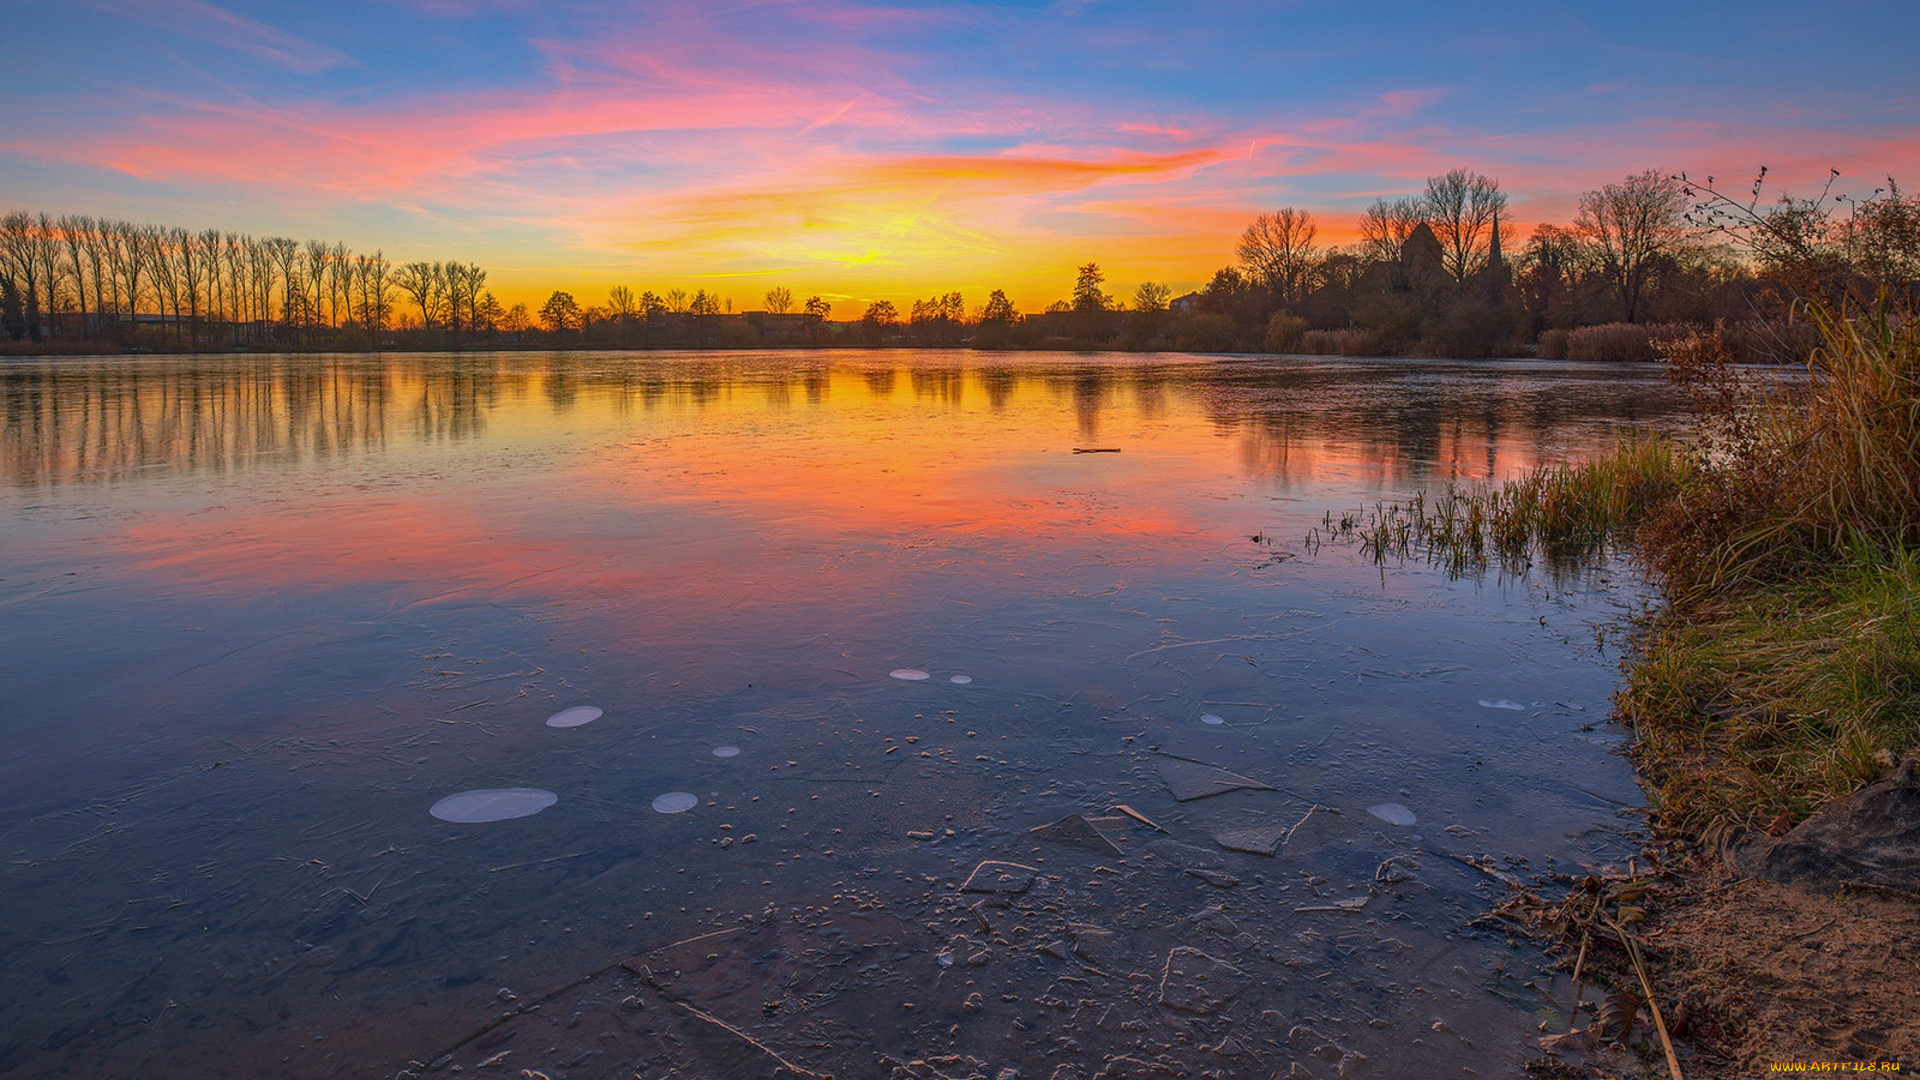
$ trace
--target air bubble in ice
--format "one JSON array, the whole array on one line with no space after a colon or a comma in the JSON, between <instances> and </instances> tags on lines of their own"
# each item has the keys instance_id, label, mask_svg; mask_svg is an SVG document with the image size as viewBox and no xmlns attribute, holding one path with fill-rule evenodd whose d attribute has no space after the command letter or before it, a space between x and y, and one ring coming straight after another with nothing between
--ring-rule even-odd
<instances>
[{"instance_id":1,"label":"air bubble in ice","mask_svg":"<svg viewBox=\"0 0 1920 1080\"><path fill-rule=\"evenodd\" d=\"M1526 707L1522 704L1505 699L1480 699L1478 704L1484 708L1524 711Z\"/></svg>"},{"instance_id":2,"label":"air bubble in ice","mask_svg":"<svg viewBox=\"0 0 1920 1080\"><path fill-rule=\"evenodd\" d=\"M930 678L929 673L923 670L912 668L893 669L889 674L893 678L908 681L922 681Z\"/></svg>"},{"instance_id":3,"label":"air bubble in ice","mask_svg":"<svg viewBox=\"0 0 1920 1080\"><path fill-rule=\"evenodd\" d=\"M477 789L462 792L440 799L429 809L432 816L447 821L459 823L487 823L534 815L557 803L557 795L548 790L529 788L508 788L504 789Z\"/></svg>"},{"instance_id":4,"label":"air bubble in ice","mask_svg":"<svg viewBox=\"0 0 1920 1080\"><path fill-rule=\"evenodd\" d=\"M675 791L660 795L652 801L652 809L663 814L678 814L691 809L698 805L698 797L690 793Z\"/></svg>"},{"instance_id":5,"label":"air bubble in ice","mask_svg":"<svg viewBox=\"0 0 1920 1080\"><path fill-rule=\"evenodd\" d=\"M741 752L739 748L731 745L724 745L714 747L711 752L716 758L730 758L738 756Z\"/></svg>"},{"instance_id":6,"label":"air bubble in ice","mask_svg":"<svg viewBox=\"0 0 1920 1080\"><path fill-rule=\"evenodd\" d=\"M571 728L586 725L604 716L603 709L588 705L568 707L550 716L546 721L547 726L557 728Z\"/></svg>"},{"instance_id":7,"label":"air bubble in ice","mask_svg":"<svg viewBox=\"0 0 1920 1080\"><path fill-rule=\"evenodd\" d=\"M1414 813L1406 807L1397 803L1386 803L1373 806L1367 808L1368 813L1391 824L1401 826L1410 826L1418 823Z\"/></svg>"},{"instance_id":8,"label":"air bubble in ice","mask_svg":"<svg viewBox=\"0 0 1920 1080\"><path fill-rule=\"evenodd\" d=\"M1216 726L1225 724L1224 717L1209 713L1201 715L1200 719L1202 723Z\"/></svg>"},{"instance_id":9,"label":"air bubble in ice","mask_svg":"<svg viewBox=\"0 0 1920 1080\"><path fill-rule=\"evenodd\" d=\"M952 675L949 681L954 684L961 685L971 684L973 681L972 677L964 674Z\"/></svg>"}]
</instances>

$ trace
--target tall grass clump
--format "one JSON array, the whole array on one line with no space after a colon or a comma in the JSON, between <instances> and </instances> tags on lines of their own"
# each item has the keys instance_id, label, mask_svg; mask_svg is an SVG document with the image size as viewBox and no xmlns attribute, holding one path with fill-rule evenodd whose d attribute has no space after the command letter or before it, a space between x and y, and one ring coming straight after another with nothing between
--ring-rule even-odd
<instances>
[{"instance_id":1,"label":"tall grass clump","mask_svg":"<svg viewBox=\"0 0 1920 1080\"><path fill-rule=\"evenodd\" d=\"M1540 466L1504 484L1451 485L1433 497L1421 492L1405 502L1377 506L1369 513L1351 514L1336 521L1330 514L1323 524L1333 537L1357 540L1363 552L1379 563L1391 558L1421 557L1457 576L1477 572L1496 562L1505 569L1522 569L1543 558L1556 572L1583 566L1626 544L1650 512L1675 496L1694 474L1694 454L1674 440L1654 433L1622 439L1610 452L1590 462Z\"/></svg>"},{"instance_id":2,"label":"tall grass clump","mask_svg":"<svg viewBox=\"0 0 1920 1080\"><path fill-rule=\"evenodd\" d=\"M1701 423L1703 468L1680 492L1649 515L1637 537L1642 552L1672 602L1680 606L1809 574L1861 553L1892 553L1920 545L1920 324L1882 308L1868 317L1850 318L1842 311L1816 306L1807 310L1822 335L1804 386L1759 380L1738 373L1718 337L1696 336L1669 343L1673 375L1690 392Z\"/></svg>"}]
</instances>

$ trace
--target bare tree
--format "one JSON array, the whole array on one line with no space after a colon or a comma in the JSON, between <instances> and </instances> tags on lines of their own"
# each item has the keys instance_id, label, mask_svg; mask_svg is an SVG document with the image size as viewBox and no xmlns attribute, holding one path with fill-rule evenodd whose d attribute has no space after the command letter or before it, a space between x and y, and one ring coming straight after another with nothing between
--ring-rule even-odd
<instances>
[{"instance_id":1,"label":"bare tree","mask_svg":"<svg viewBox=\"0 0 1920 1080\"><path fill-rule=\"evenodd\" d=\"M159 314L168 318L172 336L177 338L183 309L179 265L173 257L172 246L172 231L161 226L144 224L137 227L137 238L144 251L148 269L153 279L155 302Z\"/></svg>"},{"instance_id":2,"label":"bare tree","mask_svg":"<svg viewBox=\"0 0 1920 1080\"><path fill-rule=\"evenodd\" d=\"M667 291L664 297L664 301L667 311L673 313L685 313L688 309L688 295L683 289L675 288Z\"/></svg>"},{"instance_id":3,"label":"bare tree","mask_svg":"<svg viewBox=\"0 0 1920 1080\"><path fill-rule=\"evenodd\" d=\"M1285 206L1278 211L1258 215L1243 233L1236 247L1236 254L1248 273L1280 298L1283 303L1292 303L1302 298L1311 290L1321 253L1314 243L1317 228L1310 213Z\"/></svg>"},{"instance_id":4,"label":"bare tree","mask_svg":"<svg viewBox=\"0 0 1920 1080\"><path fill-rule=\"evenodd\" d=\"M143 293L142 282L147 276L148 267L145 250L139 239L135 226L125 221L115 221L108 230L107 256L114 283L116 311L124 312L131 321L138 314Z\"/></svg>"},{"instance_id":5,"label":"bare tree","mask_svg":"<svg viewBox=\"0 0 1920 1080\"><path fill-rule=\"evenodd\" d=\"M1426 219L1442 247L1442 264L1448 275L1461 284L1484 266L1492 224L1507 202L1496 181L1462 169L1453 169L1445 174L1429 178L1423 199Z\"/></svg>"},{"instance_id":6,"label":"bare tree","mask_svg":"<svg viewBox=\"0 0 1920 1080\"><path fill-rule=\"evenodd\" d=\"M20 300L29 340L38 341L42 335L39 314L40 297L46 286L41 277L39 261L34 257L35 223L31 215L23 211L13 211L0 218L0 261L21 290Z\"/></svg>"},{"instance_id":7,"label":"bare tree","mask_svg":"<svg viewBox=\"0 0 1920 1080\"><path fill-rule=\"evenodd\" d=\"M396 269L393 275L394 285L417 306L421 314L422 327L429 330L434 327L438 313L437 299L439 288L437 273L434 264L422 261L406 263Z\"/></svg>"},{"instance_id":8,"label":"bare tree","mask_svg":"<svg viewBox=\"0 0 1920 1080\"><path fill-rule=\"evenodd\" d=\"M1391 262L1399 258L1403 247L1414 231L1425 219L1425 206L1418 198L1404 197L1390 202L1380 198L1363 213L1359 226L1364 257L1370 261Z\"/></svg>"},{"instance_id":9,"label":"bare tree","mask_svg":"<svg viewBox=\"0 0 1920 1080\"><path fill-rule=\"evenodd\" d=\"M768 290L765 296L765 306L767 312L777 315L784 315L791 309L793 300L791 291L783 286Z\"/></svg>"},{"instance_id":10,"label":"bare tree","mask_svg":"<svg viewBox=\"0 0 1920 1080\"><path fill-rule=\"evenodd\" d=\"M277 275L282 294L281 319L282 325L291 328L295 323L298 310L295 299L296 294L300 294L302 288L296 268L299 251L298 241L285 237L274 237L263 241L263 252L273 271Z\"/></svg>"},{"instance_id":11,"label":"bare tree","mask_svg":"<svg viewBox=\"0 0 1920 1080\"><path fill-rule=\"evenodd\" d=\"M228 233L223 239L222 252L227 278L227 295L231 310L230 318L233 324L233 339L237 345L248 332L254 293L248 277L249 260L246 249L251 245L251 237Z\"/></svg>"},{"instance_id":12,"label":"bare tree","mask_svg":"<svg viewBox=\"0 0 1920 1080\"><path fill-rule=\"evenodd\" d=\"M1580 196L1576 228L1619 302L1621 315L1626 322L1637 322L1642 314L1641 303L1649 278L1662 256L1670 255L1684 242L1686 231L1684 216L1690 202L1684 184L1677 178L1648 170Z\"/></svg>"},{"instance_id":13,"label":"bare tree","mask_svg":"<svg viewBox=\"0 0 1920 1080\"><path fill-rule=\"evenodd\" d=\"M93 227L92 219L78 216L62 216L56 223L57 233L66 251L69 264L67 268L73 277L81 334L86 337L92 336L86 287L86 250ZM96 291L96 309L98 305L98 295Z\"/></svg>"}]
</instances>

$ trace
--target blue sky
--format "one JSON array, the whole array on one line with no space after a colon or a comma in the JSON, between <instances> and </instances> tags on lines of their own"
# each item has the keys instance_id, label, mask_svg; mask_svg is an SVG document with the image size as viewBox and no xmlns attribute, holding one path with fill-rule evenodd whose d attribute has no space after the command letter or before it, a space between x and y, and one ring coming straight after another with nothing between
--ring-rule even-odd
<instances>
[{"instance_id":1,"label":"blue sky","mask_svg":"<svg viewBox=\"0 0 1920 1080\"><path fill-rule=\"evenodd\" d=\"M1341 242L1372 198L1420 190L1425 177L1459 165L1500 179L1518 227L1569 220L1578 193L1648 167L1745 181L1763 163L1786 189L1810 194L1834 167L1854 190L1920 171L1920 6L1911 3L1606 5L1231 3L608 3L436 0L312 5L221 0L83 0L5 4L9 62L0 72L9 118L0 137L0 204L333 241L395 257L480 261L507 299L565 286L596 303L607 286L709 288L750 305L771 284L848 300L1007 288L1026 307L1064 295L1077 263L1098 259L1122 288L1147 278L1187 288L1230 261L1234 236L1255 213L1291 204L1314 212L1326 241Z\"/></svg>"}]
</instances>

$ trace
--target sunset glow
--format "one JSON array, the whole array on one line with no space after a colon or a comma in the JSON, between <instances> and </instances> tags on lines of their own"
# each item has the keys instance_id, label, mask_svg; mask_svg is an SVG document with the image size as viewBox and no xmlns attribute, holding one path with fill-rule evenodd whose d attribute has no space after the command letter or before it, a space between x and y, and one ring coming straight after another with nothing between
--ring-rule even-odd
<instances>
[{"instance_id":1,"label":"sunset glow","mask_svg":"<svg viewBox=\"0 0 1920 1080\"><path fill-rule=\"evenodd\" d=\"M14 61L0 77L12 109L0 149L0 191L10 206L334 240L391 257L479 261L504 301L533 301L558 286L600 303L609 287L708 289L747 310L774 284L850 305L960 289L975 305L997 287L1030 311L1066 295L1075 265L1097 259L1122 295L1149 278L1185 292L1231 260L1233 237L1253 214L1287 204L1313 210L1328 242L1351 239L1353 218L1374 198L1418 191L1426 176L1463 164L1501 180L1518 226L1569 219L1578 192L1648 167L1745 178L1763 164L1790 190L1816 190L1831 167L1868 189L1884 175L1920 175L1910 46L1917 17L1907 5L1859 4L1881 30L1773 4L1724 12L1632 5L1588 12L1389 10L1343 15L1290 5L1220 4L1176 11L1140 4L586 3L450 0L296 6L192 0L93 0L14 10Z\"/></svg>"}]
</instances>

